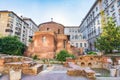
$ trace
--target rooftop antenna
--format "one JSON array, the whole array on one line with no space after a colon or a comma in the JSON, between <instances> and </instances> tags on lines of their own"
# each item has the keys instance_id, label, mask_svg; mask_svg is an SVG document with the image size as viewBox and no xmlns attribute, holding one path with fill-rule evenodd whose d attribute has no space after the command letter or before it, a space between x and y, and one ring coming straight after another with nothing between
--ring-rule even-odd
<instances>
[{"instance_id":1,"label":"rooftop antenna","mask_svg":"<svg viewBox=\"0 0 120 80\"><path fill-rule=\"evenodd\" d=\"M53 18L51 18L51 22L53 22Z\"/></svg>"}]
</instances>

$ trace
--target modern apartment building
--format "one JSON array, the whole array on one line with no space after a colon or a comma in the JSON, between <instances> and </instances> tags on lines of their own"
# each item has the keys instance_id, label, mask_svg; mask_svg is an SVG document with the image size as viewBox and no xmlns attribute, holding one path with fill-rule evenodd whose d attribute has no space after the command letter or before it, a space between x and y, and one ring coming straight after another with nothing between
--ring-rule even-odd
<instances>
[{"instance_id":1,"label":"modern apartment building","mask_svg":"<svg viewBox=\"0 0 120 80\"><path fill-rule=\"evenodd\" d=\"M23 17L21 16L22 19L28 24L27 31L27 47L29 44L29 42L32 37L37 30L38 32L38 27L34 21L30 18Z\"/></svg>"},{"instance_id":2,"label":"modern apartment building","mask_svg":"<svg viewBox=\"0 0 120 80\"><path fill-rule=\"evenodd\" d=\"M26 22L16 14L12 11L0 11L0 34L3 36L9 36L7 35L14 36L19 36L17 37L21 40L20 41L27 45L28 41L27 38L28 40L28 32L29 24Z\"/></svg>"},{"instance_id":3,"label":"modern apartment building","mask_svg":"<svg viewBox=\"0 0 120 80\"><path fill-rule=\"evenodd\" d=\"M120 23L120 0L96 0L95 2L85 17L81 23L79 27L80 27L80 31L83 35L84 38L87 39L88 43L88 46L89 50L93 50L95 51L97 50L94 45L94 41L95 42L97 37L101 34L102 30L102 22L103 18L108 17L113 17L113 18L115 22L119 27ZM100 13L102 12L103 14Z\"/></svg>"},{"instance_id":4,"label":"modern apartment building","mask_svg":"<svg viewBox=\"0 0 120 80\"><path fill-rule=\"evenodd\" d=\"M69 36L70 44L75 47L80 48L82 48L87 49L88 47L87 48L88 44L87 46L87 41L84 39L82 34L81 34L79 26L65 26L65 27L64 31L65 35Z\"/></svg>"}]
</instances>

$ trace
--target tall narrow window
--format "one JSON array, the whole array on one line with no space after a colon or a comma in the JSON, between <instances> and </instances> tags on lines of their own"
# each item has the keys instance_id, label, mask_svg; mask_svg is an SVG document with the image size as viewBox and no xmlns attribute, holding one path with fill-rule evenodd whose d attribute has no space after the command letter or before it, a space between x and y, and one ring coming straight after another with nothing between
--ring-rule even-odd
<instances>
[{"instance_id":1,"label":"tall narrow window","mask_svg":"<svg viewBox=\"0 0 120 80\"><path fill-rule=\"evenodd\" d=\"M46 36L42 37L42 41L43 43L46 42L46 37L44 37Z\"/></svg>"},{"instance_id":2,"label":"tall narrow window","mask_svg":"<svg viewBox=\"0 0 120 80\"><path fill-rule=\"evenodd\" d=\"M86 43L84 43L84 47L87 47Z\"/></svg>"},{"instance_id":3,"label":"tall narrow window","mask_svg":"<svg viewBox=\"0 0 120 80\"><path fill-rule=\"evenodd\" d=\"M64 40L64 45L63 45L65 49L66 47L66 40Z\"/></svg>"},{"instance_id":4,"label":"tall narrow window","mask_svg":"<svg viewBox=\"0 0 120 80\"><path fill-rule=\"evenodd\" d=\"M58 34L60 34L60 29L58 29Z\"/></svg>"},{"instance_id":5,"label":"tall narrow window","mask_svg":"<svg viewBox=\"0 0 120 80\"><path fill-rule=\"evenodd\" d=\"M76 43L76 47L78 48L78 43Z\"/></svg>"},{"instance_id":6,"label":"tall narrow window","mask_svg":"<svg viewBox=\"0 0 120 80\"><path fill-rule=\"evenodd\" d=\"M47 28L47 32L48 31L51 29Z\"/></svg>"},{"instance_id":7,"label":"tall narrow window","mask_svg":"<svg viewBox=\"0 0 120 80\"><path fill-rule=\"evenodd\" d=\"M82 43L80 43L80 47L82 47Z\"/></svg>"}]
</instances>

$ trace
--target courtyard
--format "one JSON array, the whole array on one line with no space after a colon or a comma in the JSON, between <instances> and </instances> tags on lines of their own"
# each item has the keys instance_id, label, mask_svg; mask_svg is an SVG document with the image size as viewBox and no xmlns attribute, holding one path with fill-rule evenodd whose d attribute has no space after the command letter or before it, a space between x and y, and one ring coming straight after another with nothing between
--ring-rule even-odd
<instances>
[{"instance_id":1,"label":"courtyard","mask_svg":"<svg viewBox=\"0 0 120 80\"><path fill-rule=\"evenodd\" d=\"M46 65L43 66L45 66L44 70L39 73L40 74L34 75L22 75L22 79L20 80L90 80L86 78L81 76L70 76L66 74L68 68L62 66L62 65L55 64L49 67L46 67ZM96 80L120 80L120 77L96 77ZM1 80L9 80L9 76L7 75L3 75L0 79Z\"/></svg>"},{"instance_id":2,"label":"courtyard","mask_svg":"<svg viewBox=\"0 0 120 80\"><path fill-rule=\"evenodd\" d=\"M67 68L62 66L63 65L55 65L48 67L41 72L37 75L33 76L34 75L22 75L22 80L89 80L87 78L83 77L73 77L69 76L66 74L67 70ZM8 75L5 75L1 77L0 80L9 80L9 79Z\"/></svg>"}]
</instances>

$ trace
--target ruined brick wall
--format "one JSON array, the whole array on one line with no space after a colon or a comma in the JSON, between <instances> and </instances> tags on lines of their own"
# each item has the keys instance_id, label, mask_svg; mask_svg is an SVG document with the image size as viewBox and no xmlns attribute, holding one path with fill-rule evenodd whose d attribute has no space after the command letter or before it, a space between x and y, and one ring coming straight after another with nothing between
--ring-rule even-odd
<instances>
[{"instance_id":1,"label":"ruined brick wall","mask_svg":"<svg viewBox=\"0 0 120 80\"><path fill-rule=\"evenodd\" d=\"M62 50L67 50L67 46L68 42L67 36L63 34L57 34L57 43L56 47L57 47L56 53L57 53Z\"/></svg>"},{"instance_id":2,"label":"ruined brick wall","mask_svg":"<svg viewBox=\"0 0 120 80\"><path fill-rule=\"evenodd\" d=\"M56 41L55 40L56 34L55 36L54 32L36 32L33 38L32 46L30 47L29 48L29 53L32 55L30 56L35 55L36 55L40 58L54 58L56 46L55 47Z\"/></svg>"},{"instance_id":3,"label":"ruined brick wall","mask_svg":"<svg viewBox=\"0 0 120 80\"><path fill-rule=\"evenodd\" d=\"M70 52L71 54L72 52L71 47L69 43L68 42L68 38L65 34L64 36L64 26L60 24L53 22L49 22L41 24L39 26L39 31L35 33L35 35L33 37L33 42L29 46L25 54L28 56L36 55L40 58L53 58L55 57L55 53L59 53L58 52L65 49L66 50Z\"/></svg>"},{"instance_id":4,"label":"ruined brick wall","mask_svg":"<svg viewBox=\"0 0 120 80\"><path fill-rule=\"evenodd\" d=\"M46 23L40 24L39 27L39 31L53 31L58 34L64 34L64 26L55 22L48 22Z\"/></svg>"},{"instance_id":5,"label":"ruined brick wall","mask_svg":"<svg viewBox=\"0 0 120 80\"><path fill-rule=\"evenodd\" d=\"M79 66L84 67L98 68L102 68L102 63L103 65L102 58L101 56L96 56L90 55L92 56L88 55L85 55L87 56L79 56L76 60L76 62Z\"/></svg>"}]
</instances>

